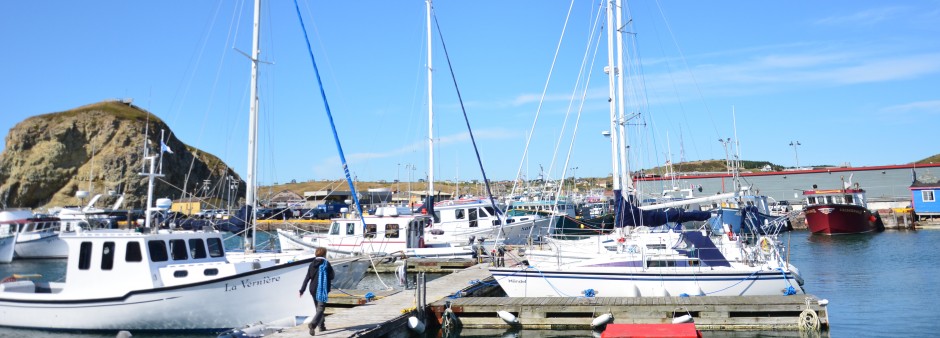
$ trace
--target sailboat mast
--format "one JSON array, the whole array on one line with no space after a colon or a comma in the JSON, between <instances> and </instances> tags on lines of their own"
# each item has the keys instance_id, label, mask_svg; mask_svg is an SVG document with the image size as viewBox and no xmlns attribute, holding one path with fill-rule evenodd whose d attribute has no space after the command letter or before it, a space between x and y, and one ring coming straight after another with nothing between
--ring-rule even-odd
<instances>
[{"instance_id":1,"label":"sailboat mast","mask_svg":"<svg viewBox=\"0 0 940 338\"><path fill-rule=\"evenodd\" d=\"M610 126L611 149L612 161L613 190L621 190L619 165L618 160L620 155L619 150L617 123L618 118L616 114L615 89L614 74L617 70L614 67L614 61L613 54L614 50L612 29L613 21L613 11L611 3L608 0L607 6L608 54L608 63L607 72L609 84Z\"/></svg>"},{"instance_id":2,"label":"sailboat mast","mask_svg":"<svg viewBox=\"0 0 940 338\"><path fill-rule=\"evenodd\" d=\"M432 61L431 6L431 0L426 0L427 8L427 73L428 95L428 132L429 159L428 180L428 189L429 197L434 197L434 171L433 128L433 106L432 101L433 97L432 92Z\"/></svg>"},{"instance_id":3,"label":"sailboat mast","mask_svg":"<svg viewBox=\"0 0 940 338\"><path fill-rule=\"evenodd\" d=\"M254 209L256 202L256 180L255 173L257 166L257 140L258 118L258 71L260 28L260 0L254 1L253 36L251 62L250 105L249 118L248 145L248 154L246 192L246 202L247 210L250 214L246 216L246 222L250 222L254 228ZM246 238L246 244L250 244L250 248L254 249L254 235L250 243L248 243Z\"/></svg>"},{"instance_id":4,"label":"sailboat mast","mask_svg":"<svg viewBox=\"0 0 940 338\"><path fill-rule=\"evenodd\" d=\"M622 17L622 0L616 0L615 11L616 9L616 25L615 29L617 38L616 49L617 63L616 72L617 80L618 108L619 118L618 122L619 132L619 145L621 153L620 162L621 177L624 181L624 189L629 193L633 193L634 188L628 165L628 152L626 134L625 129L626 129L624 94L623 40L622 33L623 28Z\"/></svg>"}]
</instances>

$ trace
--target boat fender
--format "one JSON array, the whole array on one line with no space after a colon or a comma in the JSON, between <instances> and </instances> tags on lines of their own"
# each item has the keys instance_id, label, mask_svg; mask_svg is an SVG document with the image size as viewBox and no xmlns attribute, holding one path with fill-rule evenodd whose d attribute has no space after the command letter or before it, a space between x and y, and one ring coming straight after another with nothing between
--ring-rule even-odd
<instances>
[{"instance_id":1,"label":"boat fender","mask_svg":"<svg viewBox=\"0 0 940 338\"><path fill-rule=\"evenodd\" d=\"M613 321L613 316L611 313L607 313L601 315L592 320L591 327L594 328L598 328L608 324L609 323Z\"/></svg>"},{"instance_id":2,"label":"boat fender","mask_svg":"<svg viewBox=\"0 0 940 338\"><path fill-rule=\"evenodd\" d=\"M824 307L828 305L829 301L828 299L820 299L822 300L818 300L818 305L822 307Z\"/></svg>"},{"instance_id":3,"label":"boat fender","mask_svg":"<svg viewBox=\"0 0 940 338\"><path fill-rule=\"evenodd\" d=\"M679 317L673 318L672 323L674 324L689 323L693 321L693 319L691 315L687 314Z\"/></svg>"},{"instance_id":4,"label":"boat fender","mask_svg":"<svg viewBox=\"0 0 940 338\"><path fill-rule=\"evenodd\" d=\"M511 313L503 310L497 311L497 313L498 317L508 324L518 324L519 322L517 317Z\"/></svg>"},{"instance_id":5,"label":"boat fender","mask_svg":"<svg viewBox=\"0 0 940 338\"><path fill-rule=\"evenodd\" d=\"M364 297L368 303L375 300L375 295L371 292L369 292L365 294Z\"/></svg>"},{"instance_id":6,"label":"boat fender","mask_svg":"<svg viewBox=\"0 0 940 338\"><path fill-rule=\"evenodd\" d=\"M412 316L408 318L408 325L409 329L419 334L423 333L425 330L425 325L423 321L414 316Z\"/></svg>"},{"instance_id":7,"label":"boat fender","mask_svg":"<svg viewBox=\"0 0 940 338\"><path fill-rule=\"evenodd\" d=\"M590 298L594 297L597 295L597 291L596 291L593 289L586 289L582 291L582 293L585 297Z\"/></svg>"}]
</instances>

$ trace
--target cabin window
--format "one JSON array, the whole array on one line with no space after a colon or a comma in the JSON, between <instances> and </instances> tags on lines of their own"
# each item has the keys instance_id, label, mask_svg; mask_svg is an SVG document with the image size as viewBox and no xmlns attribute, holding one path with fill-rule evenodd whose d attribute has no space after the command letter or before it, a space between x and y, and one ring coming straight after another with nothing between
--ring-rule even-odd
<instances>
[{"instance_id":1,"label":"cabin window","mask_svg":"<svg viewBox=\"0 0 940 338\"><path fill-rule=\"evenodd\" d=\"M173 260L186 260L188 257L185 240L181 239L174 239L169 241L170 246L170 250Z\"/></svg>"},{"instance_id":2,"label":"cabin window","mask_svg":"<svg viewBox=\"0 0 940 338\"><path fill-rule=\"evenodd\" d=\"M355 231L356 223L346 223L346 235L354 235L355 233Z\"/></svg>"},{"instance_id":3,"label":"cabin window","mask_svg":"<svg viewBox=\"0 0 940 338\"><path fill-rule=\"evenodd\" d=\"M854 199L852 195L845 195L844 198L845 203L848 204L854 204Z\"/></svg>"},{"instance_id":4,"label":"cabin window","mask_svg":"<svg viewBox=\"0 0 940 338\"><path fill-rule=\"evenodd\" d=\"M463 209L456 209L455 212L455 219L464 219L465 217L465 210Z\"/></svg>"},{"instance_id":5,"label":"cabin window","mask_svg":"<svg viewBox=\"0 0 940 338\"><path fill-rule=\"evenodd\" d=\"M496 214L495 210L491 207L484 207L485 213L489 216L495 216Z\"/></svg>"},{"instance_id":6,"label":"cabin window","mask_svg":"<svg viewBox=\"0 0 940 338\"><path fill-rule=\"evenodd\" d=\"M92 242L82 242L80 246L79 261L78 266L80 270L88 270L90 267L92 252Z\"/></svg>"},{"instance_id":7,"label":"cabin window","mask_svg":"<svg viewBox=\"0 0 940 338\"><path fill-rule=\"evenodd\" d=\"M477 208L473 208L468 210L469 216L469 226L472 227L477 227L478 225L478 210Z\"/></svg>"},{"instance_id":8,"label":"cabin window","mask_svg":"<svg viewBox=\"0 0 940 338\"><path fill-rule=\"evenodd\" d=\"M935 195L933 190L922 190L922 200L925 202L935 202Z\"/></svg>"},{"instance_id":9,"label":"cabin window","mask_svg":"<svg viewBox=\"0 0 940 338\"><path fill-rule=\"evenodd\" d=\"M101 260L101 270L111 270L113 267L115 252L115 242L105 242L103 246Z\"/></svg>"},{"instance_id":10,"label":"cabin window","mask_svg":"<svg viewBox=\"0 0 940 338\"><path fill-rule=\"evenodd\" d=\"M385 238L399 238L399 225L397 224L386 224L385 229Z\"/></svg>"},{"instance_id":11,"label":"cabin window","mask_svg":"<svg viewBox=\"0 0 940 338\"><path fill-rule=\"evenodd\" d=\"M329 234L332 235L338 235L339 233L339 223L334 222L331 226Z\"/></svg>"},{"instance_id":12,"label":"cabin window","mask_svg":"<svg viewBox=\"0 0 940 338\"><path fill-rule=\"evenodd\" d=\"M218 269L214 268L204 269L204 275L207 276L214 276L218 275L219 271Z\"/></svg>"},{"instance_id":13,"label":"cabin window","mask_svg":"<svg viewBox=\"0 0 940 338\"><path fill-rule=\"evenodd\" d=\"M653 250L664 250L667 248L665 244L647 244L647 248Z\"/></svg>"},{"instance_id":14,"label":"cabin window","mask_svg":"<svg viewBox=\"0 0 940 338\"><path fill-rule=\"evenodd\" d=\"M193 259L202 259L207 257L207 254L204 242L201 238L195 238L193 239L189 239L190 255Z\"/></svg>"},{"instance_id":15,"label":"cabin window","mask_svg":"<svg viewBox=\"0 0 940 338\"><path fill-rule=\"evenodd\" d=\"M676 266L676 262L671 260L651 260L649 261L648 262L648 267L672 267Z\"/></svg>"},{"instance_id":16,"label":"cabin window","mask_svg":"<svg viewBox=\"0 0 940 338\"><path fill-rule=\"evenodd\" d=\"M166 245L164 241L160 240L152 240L148 242L148 251L152 262L162 262L168 260L168 255Z\"/></svg>"},{"instance_id":17,"label":"cabin window","mask_svg":"<svg viewBox=\"0 0 940 338\"><path fill-rule=\"evenodd\" d=\"M833 196L825 196L826 202L828 204L833 204Z\"/></svg>"},{"instance_id":18,"label":"cabin window","mask_svg":"<svg viewBox=\"0 0 940 338\"><path fill-rule=\"evenodd\" d=\"M816 198L814 197L808 197L807 200L809 205L817 204L816 203Z\"/></svg>"},{"instance_id":19,"label":"cabin window","mask_svg":"<svg viewBox=\"0 0 940 338\"><path fill-rule=\"evenodd\" d=\"M364 238L375 238L377 230L377 228L376 224L366 224L364 236Z\"/></svg>"},{"instance_id":20,"label":"cabin window","mask_svg":"<svg viewBox=\"0 0 940 338\"><path fill-rule=\"evenodd\" d=\"M176 270L178 271L174 271L174 277L177 278L183 278L188 276L188 271L184 270Z\"/></svg>"},{"instance_id":21,"label":"cabin window","mask_svg":"<svg viewBox=\"0 0 940 338\"><path fill-rule=\"evenodd\" d=\"M207 241L209 256L212 257L220 257L224 256L224 247L220 238L208 238Z\"/></svg>"},{"instance_id":22,"label":"cabin window","mask_svg":"<svg viewBox=\"0 0 940 338\"><path fill-rule=\"evenodd\" d=\"M142 253L139 242L128 242L126 246L125 257L125 262L142 262Z\"/></svg>"}]
</instances>

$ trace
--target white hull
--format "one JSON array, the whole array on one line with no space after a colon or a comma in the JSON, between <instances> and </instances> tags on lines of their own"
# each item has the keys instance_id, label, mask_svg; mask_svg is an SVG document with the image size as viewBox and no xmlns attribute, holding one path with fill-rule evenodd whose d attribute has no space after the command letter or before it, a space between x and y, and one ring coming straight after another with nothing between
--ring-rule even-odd
<instances>
[{"instance_id":1,"label":"white hull","mask_svg":"<svg viewBox=\"0 0 940 338\"><path fill-rule=\"evenodd\" d=\"M314 313L313 301L309 293L298 298L297 294L305 275L310 259L271 267L216 280L181 286L132 291L121 297L93 299L60 300L55 293L19 293L6 290L0 293L0 326L29 328L81 330L223 330L260 321L266 322L293 316L308 316Z\"/></svg>"},{"instance_id":2,"label":"white hull","mask_svg":"<svg viewBox=\"0 0 940 338\"><path fill-rule=\"evenodd\" d=\"M509 297L574 297L583 296L585 290L593 289L598 297L651 297L688 295L693 296L732 296L783 295L789 286L793 287L798 294L804 293L793 274L788 272L786 276L778 270L767 270L727 268L706 268L699 269L651 268L646 270L614 272L609 269L593 271L589 270L541 271L535 268L514 269L510 268L490 268L492 274Z\"/></svg>"},{"instance_id":3,"label":"white hull","mask_svg":"<svg viewBox=\"0 0 940 338\"><path fill-rule=\"evenodd\" d=\"M278 229L278 238L281 248L299 248L303 250L312 250L321 246L327 248L329 257L348 257L368 254L373 255L386 255L410 257L469 257L473 254L469 247L454 247L450 246L442 247L407 248L404 241L374 241L365 241L359 236L349 236L346 241L331 241L330 236L298 236L290 232Z\"/></svg>"},{"instance_id":4,"label":"white hull","mask_svg":"<svg viewBox=\"0 0 940 338\"><path fill-rule=\"evenodd\" d=\"M66 243L60 239L58 234L47 232L41 233L20 233L15 246L15 257L27 259L40 258L67 258L68 254L68 247Z\"/></svg>"},{"instance_id":5,"label":"white hull","mask_svg":"<svg viewBox=\"0 0 940 338\"><path fill-rule=\"evenodd\" d=\"M12 262L14 256L16 239L17 239L17 233L13 233L13 234L2 237L0 237L0 263L8 263Z\"/></svg>"},{"instance_id":6,"label":"white hull","mask_svg":"<svg viewBox=\"0 0 940 338\"><path fill-rule=\"evenodd\" d=\"M470 244L471 238L475 240L484 239L488 241L494 241L499 240L500 243L511 245L523 245L528 243L530 238L537 238L541 235L540 230L544 229L548 229L551 218L540 218L534 220L520 221L500 226L488 226L472 227L466 226L454 227L440 226L443 231L442 234L426 233L426 240L429 245L451 244L464 245ZM433 227L439 227L436 223Z\"/></svg>"}]
</instances>

